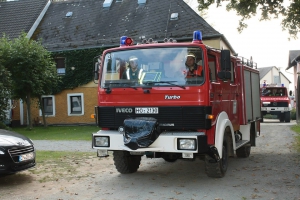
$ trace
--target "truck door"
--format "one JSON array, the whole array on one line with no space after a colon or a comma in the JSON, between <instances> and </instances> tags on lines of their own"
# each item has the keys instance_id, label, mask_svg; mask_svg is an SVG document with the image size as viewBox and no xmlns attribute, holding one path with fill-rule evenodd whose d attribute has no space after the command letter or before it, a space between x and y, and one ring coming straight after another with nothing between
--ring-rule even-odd
<instances>
[{"instance_id":1,"label":"truck door","mask_svg":"<svg viewBox=\"0 0 300 200\"><path fill-rule=\"evenodd\" d=\"M209 54L208 57L209 71L210 89L210 104L212 107L212 114L216 116L218 115L218 114L222 109L222 103L221 105L222 99L222 90L220 81L217 78L218 64L217 60L217 56L212 54Z\"/></svg>"}]
</instances>

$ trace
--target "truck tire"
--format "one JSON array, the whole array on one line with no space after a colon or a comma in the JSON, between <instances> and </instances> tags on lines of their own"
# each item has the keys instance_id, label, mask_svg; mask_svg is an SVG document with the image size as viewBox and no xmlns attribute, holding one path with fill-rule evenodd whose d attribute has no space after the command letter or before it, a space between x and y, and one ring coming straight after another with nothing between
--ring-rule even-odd
<instances>
[{"instance_id":1,"label":"truck tire","mask_svg":"<svg viewBox=\"0 0 300 200\"><path fill-rule=\"evenodd\" d=\"M236 150L236 153L237 157L241 158L245 158L249 157L251 149L251 144L247 144L243 146Z\"/></svg>"},{"instance_id":2,"label":"truck tire","mask_svg":"<svg viewBox=\"0 0 300 200\"><path fill-rule=\"evenodd\" d=\"M118 172L119 172L122 174L127 174L136 172L139 167L141 159L141 156L135 155L130 155L130 153L126 151L114 151L113 153L113 157L114 163Z\"/></svg>"},{"instance_id":3,"label":"truck tire","mask_svg":"<svg viewBox=\"0 0 300 200\"><path fill-rule=\"evenodd\" d=\"M280 113L279 116L280 122L284 122L285 118L285 113Z\"/></svg>"},{"instance_id":4,"label":"truck tire","mask_svg":"<svg viewBox=\"0 0 300 200\"><path fill-rule=\"evenodd\" d=\"M219 178L225 177L224 176L228 167L228 146L229 142L227 142L225 138L224 138L222 150L222 158L217 162L207 155L205 157L205 173L206 173L208 177Z\"/></svg>"},{"instance_id":5,"label":"truck tire","mask_svg":"<svg viewBox=\"0 0 300 200\"><path fill-rule=\"evenodd\" d=\"M165 161L170 162L176 162L177 160L178 159L167 158L163 158Z\"/></svg>"},{"instance_id":6,"label":"truck tire","mask_svg":"<svg viewBox=\"0 0 300 200\"><path fill-rule=\"evenodd\" d=\"M285 112L285 122L290 122L290 112Z\"/></svg>"}]
</instances>

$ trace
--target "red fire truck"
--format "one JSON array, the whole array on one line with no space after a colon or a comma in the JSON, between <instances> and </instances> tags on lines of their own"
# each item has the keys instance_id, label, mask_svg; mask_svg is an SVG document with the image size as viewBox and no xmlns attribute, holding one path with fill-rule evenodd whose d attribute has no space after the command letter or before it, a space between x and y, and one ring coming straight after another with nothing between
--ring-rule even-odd
<instances>
[{"instance_id":1,"label":"red fire truck","mask_svg":"<svg viewBox=\"0 0 300 200\"><path fill-rule=\"evenodd\" d=\"M194 160L199 158L205 161L205 173L210 177L223 177L228 167L228 157L246 157L250 155L251 146L255 146L256 138L260 133L260 97L259 72L256 68L256 64L248 60L231 56L229 50L220 50L203 45L201 31L195 31L193 35L193 41L188 43L176 43L174 39L165 39L165 43L159 43L151 39L145 40L140 44L133 45L133 40L123 35L120 40L120 47L108 49L103 52L103 59L97 74L99 71L98 104L93 115L101 130L93 134L92 147L96 149L98 157L105 157L112 151L115 167L121 173L132 173L138 170L142 156L149 158L161 158L168 162L174 162L178 159ZM187 68L186 60L190 55L195 60L192 69Z\"/></svg>"},{"instance_id":2,"label":"red fire truck","mask_svg":"<svg viewBox=\"0 0 300 200\"><path fill-rule=\"evenodd\" d=\"M263 84L263 86L261 89L261 122L263 122L263 117L268 114L272 115L276 115L280 122L290 122L290 114L291 108L290 99L288 95L287 88L283 85L277 86L277 84Z\"/></svg>"}]
</instances>

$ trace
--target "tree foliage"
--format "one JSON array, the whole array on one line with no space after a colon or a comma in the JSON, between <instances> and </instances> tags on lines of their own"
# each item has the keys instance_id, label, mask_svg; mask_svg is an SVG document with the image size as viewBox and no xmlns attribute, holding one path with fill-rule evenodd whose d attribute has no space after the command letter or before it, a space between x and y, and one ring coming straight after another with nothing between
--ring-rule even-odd
<instances>
[{"instance_id":1,"label":"tree foliage","mask_svg":"<svg viewBox=\"0 0 300 200\"><path fill-rule=\"evenodd\" d=\"M284 0L197 0L199 4L198 7L199 10L203 10L208 9L210 5L216 4L217 7L221 7L223 3L227 3L226 8L228 11L232 10L236 11L238 16L241 16L241 19L239 21L238 31L242 32L244 28L247 28L246 20L256 15L259 10L261 14L260 20L269 20L273 18L278 18L280 15L283 18L281 23L283 30L288 30L290 37L296 39L297 35L300 30L300 1L298 0L291 1L287 7Z\"/></svg>"},{"instance_id":2,"label":"tree foliage","mask_svg":"<svg viewBox=\"0 0 300 200\"><path fill-rule=\"evenodd\" d=\"M42 95L50 95L59 82L59 77L57 76L55 63L52 58L50 53L42 46L40 41L29 40L23 32L20 37L10 41L8 37L3 36L2 40L7 44L3 51L5 52L3 58L4 62L4 66L10 71L12 79L12 94L14 98L18 99L22 99L27 105L27 110L29 122L29 128L32 128L31 113L30 109L31 107L31 98L36 98L40 99Z\"/></svg>"},{"instance_id":3,"label":"tree foliage","mask_svg":"<svg viewBox=\"0 0 300 200\"><path fill-rule=\"evenodd\" d=\"M7 114L8 114L10 108L9 105L11 90L12 85L11 76L10 72L4 67L3 55L5 55L5 50L8 44L3 40L0 38L0 83L0 128L4 128L5 127L1 124L7 120L11 120L7 118Z\"/></svg>"}]
</instances>

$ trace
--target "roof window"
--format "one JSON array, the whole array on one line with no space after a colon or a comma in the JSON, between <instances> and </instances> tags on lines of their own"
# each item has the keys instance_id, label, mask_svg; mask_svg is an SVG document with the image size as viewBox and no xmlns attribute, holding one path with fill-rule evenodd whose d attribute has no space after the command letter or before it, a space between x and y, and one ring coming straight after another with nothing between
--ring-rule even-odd
<instances>
[{"instance_id":1,"label":"roof window","mask_svg":"<svg viewBox=\"0 0 300 200\"><path fill-rule=\"evenodd\" d=\"M146 1L148 0L138 0L138 4L146 4Z\"/></svg>"},{"instance_id":2,"label":"roof window","mask_svg":"<svg viewBox=\"0 0 300 200\"><path fill-rule=\"evenodd\" d=\"M114 0L105 0L103 4L103 8L109 8L111 5L113 1Z\"/></svg>"},{"instance_id":3,"label":"roof window","mask_svg":"<svg viewBox=\"0 0 300 200\"><path fill-rule=\"evenodd\" d=\"M178 20L178 13L172 13L171 16L170 20Z\"/></svg>"},{"instance_id":4,"label":"roof window","mask_svg":"<svg viewBox=\"0 0 300 200\"><path fill-rule=\"evenodd\" d=\"M73 12L67 12L66 17L69 17L67 18L72 17Z\"/></svg>"}]
</instances>

